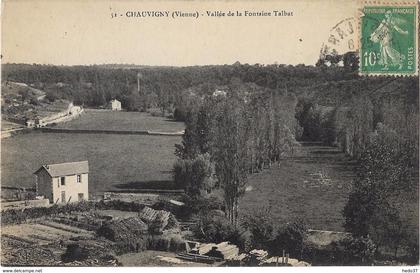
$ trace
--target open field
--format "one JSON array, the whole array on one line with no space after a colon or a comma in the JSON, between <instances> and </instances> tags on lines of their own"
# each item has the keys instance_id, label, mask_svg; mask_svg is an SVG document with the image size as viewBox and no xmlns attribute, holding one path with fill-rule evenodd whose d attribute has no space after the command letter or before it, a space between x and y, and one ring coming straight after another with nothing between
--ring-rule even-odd
<instances>
[{"instance_id":1,"label":"open field","mask_svg":"<svg viewBox=\"0 0 420 273\"><path fill-rule=\"evenodd\" d=\"M183 122L177 122L168 120L164 117L154 117L147 113L115 111L99 110L94 110L86 109L82 116L75 120L57 125L56 128L75 129L109 130L133 131L138 130L145 130L165 132L178 132L184 130L185 126Z\"/></svg>"},{"instance_id":2,"label":"open field","mask_svg":"<svg viewBox=\"0 0 420 273\"><path fill-rule=\"evenodd\" d=\"M272 218L280 223L291 221L299 218L304 220L313 229L318 229L342 231L344 222L342 211L347 200L351 187L351 183L354 178L353 168L354 164L336 148L316 145L317 144L306 143L301 147L296 155L281 162L281 166L274 166L270 169L249 177L248 190L240 202L240 213L245 213L263 208L271 207ZM406 222L410 224L413 231L418 230L418 200L415 196L418 189L410 192L414 195L410 203L405 204L403 216Z\"/></svg>"},{"instance_id":3,"label":"open field","mask_svg":"<svg viewBox=\"0 0 420 273\"><path fill-rule=\"evenodd\" d=\"M17 135L11 138L2 140L1 146L2 150L1 173L2 186L14 186L32 187L34 180L33 173L43 164L47 164L74 161L88 160L90 169L89 180L89 189L91 193L113 190L125 190L129 191L141 188L173 187L171 180L171 169L175 160L174 145L181 141L181 137L167 136L130 135L94 134L50 133L34 132L27 134Z\"/></svg>"}]
</instances>

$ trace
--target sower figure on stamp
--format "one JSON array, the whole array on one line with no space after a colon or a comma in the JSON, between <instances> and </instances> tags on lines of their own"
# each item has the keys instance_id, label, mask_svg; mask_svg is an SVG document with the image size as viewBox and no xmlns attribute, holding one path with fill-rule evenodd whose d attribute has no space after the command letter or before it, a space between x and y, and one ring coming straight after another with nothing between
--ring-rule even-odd
<instances>
[{"instance_id":1,"label":"sower figure on stamp","mask_svg":"<svg viewBox=\"0 0 420 273\"><path fill-rule=\"evenodd\" d=\"M405 22L404 20L396 18L392 15L392 12L388 10L385 14L385 17L380 24L370 36L370 40L374 42L380 44L380 51L381 55L379 61L380 64L384 65L383 70L388 70L388 65L393 65L398 66L398 69L402 69L403 63L402 63L405 58L405 56L392 47L392 37L394 30L401 34L408 35L408 30L403 30L396 24L400 22Z\"/></svg>"}]
</instances>

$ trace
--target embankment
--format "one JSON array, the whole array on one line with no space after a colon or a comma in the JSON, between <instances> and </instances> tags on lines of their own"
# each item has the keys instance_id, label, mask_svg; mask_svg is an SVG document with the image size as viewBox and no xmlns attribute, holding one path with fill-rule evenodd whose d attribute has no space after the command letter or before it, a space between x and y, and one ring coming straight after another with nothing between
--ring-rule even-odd
<instances>
[{"instance_id":1,"label":"embankment","mask_svg":"<svg viewBox=\"0 0 420 273\"><path fill-rule=\"evenodd\" d=\"M66 133L89 134L112 134L135 135L152 135L173 136L182 136L184 132L183 131L179 132L164 132L145 130L112 130L90 129L71 129L57 128L45 127L36 128L37 132L38 131L50 133Z\"/></svg>"}]
</instances>

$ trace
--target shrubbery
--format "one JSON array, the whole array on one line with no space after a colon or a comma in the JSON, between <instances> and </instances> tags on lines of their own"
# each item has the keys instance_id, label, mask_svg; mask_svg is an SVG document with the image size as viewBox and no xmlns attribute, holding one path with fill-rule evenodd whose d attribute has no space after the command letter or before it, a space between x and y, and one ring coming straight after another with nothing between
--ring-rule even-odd
<instances>
[{"instance_id":1,"label":"shrubbery","mask_svg":"<svg viewBox=\"0 0 420 273\"><path fill-rule=\"evenodd\" d=\"M302 258L304 249L304 240L306 236L307 229L305 224L301 221L297 221L295 222L286 224L286 226L279 228L276 232L276 236L269 250L274 255L281 255L283 250L290 254L290 256L298 258Z\"/></svg>"},{"instance_id":2,"label":"shrubbery","mask_svg":"<svg viewBox=\"0 0 420 273\"><path fill-rule=\"evenodd\" d=\"M403 201L401 195L403 189L409 189L413 188L413 176L416 168L411 153L413 148L406 142L401 142L396 131L391 129L387 125L378 124L377 129L370 137L369 141L359 159L360 166L357 173L357 179L354 180L352 192L350 193L348 201L344 208L343 213L345 217L345 222L344 226L346 230L358 236L366 237L368 235L379 246L387 248L394 252L394 258L397 257L398 249L404 247L406 239L411 235L403 222L398 203Z\"/></svg>"},{"instance_id":3,"label":"shrubbery","mask_svg":"<svg viewBox=\"0 0 420 273\"><path fill-rule=\"evenodd\" d=\"M270 248L275 237L275 230L274 223L271 218L270 208L265 208L261 211L256 211L249 214L244 217L241 224L244 229L249 230L251 237L251 244L253 248L259 249L263 249L267 250Z\"/></svg>"},{"instance_id":4,"label":"shrubbery","mask_svg":"<svg viewBox=\"0 0 420 273\"><path fill-rule=\"evenodd\" d=\"M138 211L144 208L143 204L132 202L127 202L116 200L106 202L102 201L98 202L83 202L71 203L64 205L54 205L50 207L41 207L27 208L22 210L18 209L13 209L7 210L1 213L1 224L17 224L22 223L30 219L34 219L46 216L55 215L62 213L67 214L76 211L88 211L94 209L113 209L125 211Z\"/></svg>"},{"instance_id":5,"label":"shrubbery","mask_svg":"<svg viewBox=\"0 0 420 273\"><path fill-rule=\"evenodd\" d=\"M177 107L177 109L176 107L173 113L173 119L177 121L186 121L187 115L188 114L186 110L187 109Z\"/></svg>"},{"instance_id":6,"label":"shrubbery","mask_svg":"<svg viewBox=\"0 0 420 273\"><path fill-rule=\"evenodd\" d=\"M256 211L245 217L242 221L242 228L249 231L251 242L251 247L257 249L263 249L268 251L270 255L282 255L283 250L287 253L289 253L291 257L298 258L302 258L305 247L305 239L307 228L303 221L300 220L282 225L277 226L270 216L270 208L265 208L261 211Z\"/></svg>"},{"instance_id":7,"label":"shrubbery","mask_svg":"<svg viewBox=\"0 0 420 273\"><path fill-rule=\"evenodd\" d=\"M215 210L224 210L224 203L222 197L218 196L219 195L211 194L213 195L205 196L197 196L193 197L185 196L183 202L184 200L185 205L184 210L185 214L192 215L202 214L206 214L210 211Z\"/></svg>"},{"instance_id":8,"label":"shrubbery","mask_svg":"<svg viewBox=\"0 0 420 273\"><path fill-rule=\"evenodd\" d=\"M212 172L212 165L208 154L200 154L193 159L179 159L174 165L173 169L174 177L174 181L177 186L184 189L186 194L192 198L197 197L204 194L212 189L214 183L211 178Z\"/></svg>"},{"instance_id":9,"label":"shrubbery","mask_svg":"<svg viewBox=\"0 0 420 273\"><path fill-rule=\"evenodd\" d=\"M201 216L198 222L193 231L197 238L206 242L217 243L227 241L238 246L242 251L247 251L251 250L252 245L250 232L239 227L233 226L227 218L223 215L216 213L210 213Z\"/></svg>"},{"instance_id":10,"label":"shrubbery","mask_svg":"<svg viewBox=\"0 0 420 273\"><path fill-rule=\"evenodd\" d=\"M58 99L58 97L57 93L52 90L48 90L46 93L46 99L51 102L53 102Z\"/></svg>"},{"instance_id":11,"label":"shrubbery","mask_svg":"<svg viewBox=\"0 0 420 273\"><path fill-rule=\"evenodd\" d=\"M203 215L199 220L197 225L194 230L194 234L199 238L207 242L211 242L218 243L225 241L229 241L229 240L233 235L235 231L234 227L233 227L225 217L221 216L213 215L215 216L209 215Z\"/></svg>"},{"instance_id":12,"label":"shrubbery","mask_svg":"<svg viewBox=\"0 0 420 273\"><path fill-rule=\"evenodd\" d=\"M342 263L344 265L368 265L372 263L376 250L376 246L370 238L364 237L352 237L344 239L337 242L333 251L335 256L338 263Z\"/></svg>"}]
</instances>

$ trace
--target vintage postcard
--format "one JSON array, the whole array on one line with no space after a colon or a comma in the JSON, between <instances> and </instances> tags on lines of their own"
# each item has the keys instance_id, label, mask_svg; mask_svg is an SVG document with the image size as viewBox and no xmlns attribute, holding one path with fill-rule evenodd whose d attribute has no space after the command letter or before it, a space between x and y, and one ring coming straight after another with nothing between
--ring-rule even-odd
<instances>
[{"instance_id":1,"label":"vintage postcard","mask_svg":"<svg viewBox=\"0 0 420 273\"><path fill-rule=\"evenodd\" d=\"M53 272L58 270L125 270L138 271L138 267L254 267L282 267L282 271L296 266L311 270L324 266L369 266L369 270L380 271L386 266L399 266L398 272L417 273L419 259L419 3L411 0L364 1L356 0L236 0L142 1L124 0L3 0L1 9L1 265L3 272Z\"/></svg>"}]
</instances>

